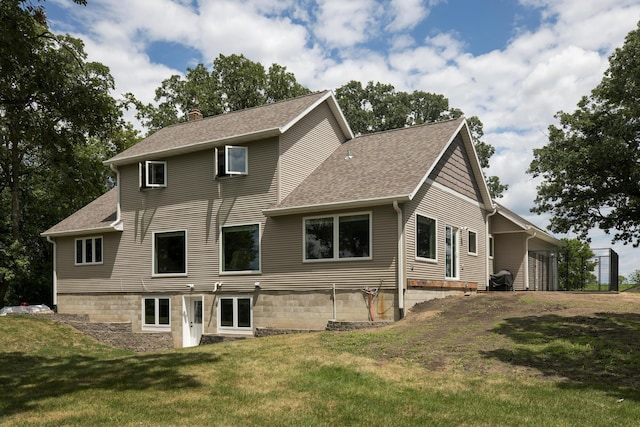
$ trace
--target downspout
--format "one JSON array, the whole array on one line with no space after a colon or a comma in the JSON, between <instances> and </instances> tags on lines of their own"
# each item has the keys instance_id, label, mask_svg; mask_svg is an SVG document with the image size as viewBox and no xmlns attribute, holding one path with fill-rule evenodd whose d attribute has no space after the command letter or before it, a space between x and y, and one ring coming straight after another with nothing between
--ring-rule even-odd
<instances>
[{"instance_id":1,"label":"downspout","mask_svg":"<svg viewBox=\"0 0 640 427\"><path fill-rule=\"evenodd\" d=\"M537 232L533 230L533 234L532 234L525 239L525 256L524 260L525 264L525 278L524 289L527 290L529 289L529 273L528 252L529 252L528 247L529 242L532 238L536 237ZM528 227L527 232L531 233L531 227ZM537 288L537 283L536 286Z\"/></svg>"},{"instance_id":2,"label":"downspout","mask_svg":"<svg viewBox=\"0 0 640 427\"><path fill-rule=\"evenodd\" d=\"M486 290L489 290L490 276L490 268L489 266L490 262L489 257L490 259L490 241L489 218L497 213L497 208L494 204L493 212L488 213L486 217L486 222L485 226L486 230L485 236L486 242L485 246L486 250L485 264L486 274ZM494 244L495 246L495 239Z\"/></svg>"},{"instance_id":3,"label":"downspout","mask_svg":"<svg viewBox=\"0 0 640 427\"><path fill-rule=\"evenodd\" d=\"M398 293L398 299L399 319L404 318L404 284L405 280L404 263L404 244L403 221L403 216L401 208L399 206L397 201L393 201L393 207L397 214L398 253L397 258Z\"/></svg>"},{"instance_id":4,"label":"downspout","mask_svg":"<svg viewBox=\"0 0 640 427\"><path fill-rule=\"evenodd\" d=\"M47 241L53 245L53 287L52 291L53 297L53 308L54 312L57 312L57 252L56 241L49 236L46 236Z\"/></svg>"},{"instance_id":5,"label":"downspout","mask_svg":"<svg viewBox=\"0 0 640 427\"><path fill-rule=\"evenodd\" d=\"M121 197L119 185L120 183L120 173L116 166L109 164L110 169L116 173L116 177L117 195L116 219L109 225L115 229L122 231L121 216L121 201L120 197Z\"/></svg>"}]
</instances>

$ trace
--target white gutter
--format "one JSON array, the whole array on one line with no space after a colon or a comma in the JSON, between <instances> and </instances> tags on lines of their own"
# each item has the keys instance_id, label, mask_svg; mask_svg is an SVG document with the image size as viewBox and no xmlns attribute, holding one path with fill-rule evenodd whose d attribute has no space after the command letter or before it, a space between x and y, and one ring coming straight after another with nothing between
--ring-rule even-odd
<instances>
[{"instance_id":1,"label":"white gutter","mask_svg":"<svg viewBox=\"0 0 640 427\"><path fill-rule=\"evenodd\" d=\"M529 285L529 271L528 254L529 240L536 237L537 232L534 229L533 234L532 234L525 239L525 252L524 256L525 278L524 289L528 291ZM527 232L531 232L532 228L530 226L527 230ZM537 287L537 282L536 284L536 289Z\"/></svg>"},{"instance_id":2,"label":"white gutter","mask_svg":"<svg viewBox=\"0 0 640 427\"><path fill-rule=\"evenodd\" d=\"M288 207L272 208L263 209L262 211L263 215L270 217L286 215L312 213L315 212L331 210L350 209L382 205L391 202L396 203L401 202L410 201L410 197L407 195L395 195L393 196L365 199L353 201L346 201L323 203L311 205L305 205Z\"/></svg>"},{"instance_id":3,"label":"white gutter","mask_svg":"<svg viewBox=\"0 0 640 427\"><path fill-rule=\"evenodd\" d=\"M116 220L109 225L116 230L121 231L123 230L123 225L121 221L121 206L120 181L120 173L117 167L113 164L109 164L110 169L116 173L117 198L116 215Z\"/></svg>"},{"instance_id":4,"label":"white gutter","mask_svg":"<svg viewBox=\"0 0 640 427\"><path fill-rule=\"evenodd\" d=\"M52 289L54 311L58 312L57 311L57 252L56 241L49 236L46 236L47 241L49 241L53 246L53 291Z\"/></svg>"},{"instance_id":5,"label":"white gutter","mask_svg":"<svg viewBox=\"0 0 640 427\"><path fill-rule=\"evenodd\" d=\"M488 213L486 217L486 221L485 225L486 229L485 237L486 241L486 247L485 245L486 251L485 264L486 272L486 289L489 290L490 276L490 266L489 268L490 260L490 241L489 222L490 224L489 218L497 213L497 208L494 204L493 212ZM495 239L494 242L495 245Z\"/></svg>"},{"instance_id":6,"label":"white gutter","mask_svg":"<svg viewBox=\"0 0 640 427\"><path fill-rule=\"evenodd\" d=\"M404 284L405 280L404 263L404 243L403 220L403 215L397 201L393 201L393 207L397 214L398 253L397 260L398 291L398 297L399 319L404 318Z\"/></svg>"},{"instance_id":7,"label":"white gutter","mask_svg":"<svg viewBox=\"0 0 640 427\"><path fill-rule=\"evenodd\" d=\"M190 153L221 145L245 142L281 135L280 128L271 128L264 130L210 140L200 142L184 146L175 147L149 152L145 152L121 158L116 157L103 161L103 164L114 165L121 165L134 163L143 160L147 159L151 156L164 157Z\"/></svg>"}]
</instances>

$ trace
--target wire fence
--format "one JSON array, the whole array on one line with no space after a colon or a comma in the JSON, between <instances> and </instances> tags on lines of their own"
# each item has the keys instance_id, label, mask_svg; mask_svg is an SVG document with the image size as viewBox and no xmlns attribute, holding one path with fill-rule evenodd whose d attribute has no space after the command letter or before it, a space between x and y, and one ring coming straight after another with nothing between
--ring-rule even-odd
<instances>
[{"instance_id":1,"label":"wire fence","mask_svg":"<svg viewBox=\"0 0 640 427\"><path fill-rule=\"evenodd\" d=\"M558 271L558 289L562 290L600 292L618 291L618 286L619 272L618 268L619 260L618 254L613 250L609 248L591 248L593 256L587 257L573 257L565 251L559 251L557 267Z\"/></svg>"}]
</instances>

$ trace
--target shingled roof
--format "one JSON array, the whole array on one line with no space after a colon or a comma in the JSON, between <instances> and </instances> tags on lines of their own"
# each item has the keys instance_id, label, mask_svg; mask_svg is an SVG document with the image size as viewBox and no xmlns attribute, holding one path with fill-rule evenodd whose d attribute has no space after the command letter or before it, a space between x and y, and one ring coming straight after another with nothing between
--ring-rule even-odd
<instances>
[{"instance_id":1,"label":"shingled roof","mask_svg":"<svg viewBox=\"0 0 640 427\"><path fill-rule=\"evenodd\" d=\"M165 156L200 150L210 146L220 145L233 142L235 143L280 135L319 104L327 100L334 113L338 119L343 131L348 138L353 138L352 133L338 106L334 96L329 90L316 93L262 106L235 111L198 120L173 125L159 130L135 145L106 161L105 163L117 165L130 163L149 158L150 155Z\"/></svg>"},{"instance_id":2,"label":"shingled roof","mask_svg":"<svg viewBox=\"0 0 640 427\"><path fill-rule=\"evenodd\" d=\"M467 144L471 143L464 118L399 129L361 136L346 142L340 147L279 204L262 212L269 216L362 206L377 205L394 201L403 202L411 200L454 138L463 129L462 135ZM485 203L490 204L490 197L484 185ZM482 179L481 171L478 164L476 177Z\"/></svg>"},{"instance_id":3,"label":"shingled roof","mask_svg":"<svg viewBox=\"0 0 640 427\"><path fill-rule=\"evenodd\" d=\"M110 190L95 200L52 227L42 233L42 236L56 236L80 234L84 234L97 232L118 231L114 224L116 220L117 206L117 187Z\"/></svg>"},{"instance_id":4,"label":"shingled roof","mask_svg":"<svg viewBox=\"0 0 640 427\"><path fill-rule=\"evenodd\" d=\"M540 239L558 246L563 246L564 244L562 241L556 238L548 232L522 217L509 209L498 203L494 202L498 214L502 216L509 221L518 227L524 232L531 234L535 233L535 236Z\"/></svg>"}]
</instances>

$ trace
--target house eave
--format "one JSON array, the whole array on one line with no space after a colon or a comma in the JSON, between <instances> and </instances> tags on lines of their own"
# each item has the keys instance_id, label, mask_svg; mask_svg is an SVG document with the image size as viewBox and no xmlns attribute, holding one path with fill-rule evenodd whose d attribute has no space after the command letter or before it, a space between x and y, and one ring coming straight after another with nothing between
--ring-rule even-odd
<instances>
[{"instance_id":1,"label":"house eave","mask_svg":"<svg viewBox=\"0 0 640 427\"><path fill-rule=\"evenodd\" d=\"M87 235L100 233L119 232L123 232L123 227L121 222L119 224L102 227L88 228L84 229L68 230L57 232L44 232L40 234L43 237L63 237L74 236Z\"/></svg>"},{"instance_id":2,"label":"house eave","mask_svg":"<svg viewBox=\"0 0 640 427\"><path fill-rule=\"evenodd\" d=\"M351 201L344 201L327 203L310 205L276 208L269 208L262 211L265 216L270 217L299 214L304 214L339 210L352 209L390 204L394 202L403 203L411 200L410 195L398 195L386 197L365 199Z\"/></svg>"},{"instance_id":3,"label":"house eave","mask_svg":"<svg viewBox=\"0 0 640 427\"><path fill-rule=\"evenodd\" d=\"M210 140L200 142L181 147L153 151L118 159L112 158L102 162L106 165L112 165L117 166L134 163L154 157L158 158L162 157L166 157L195 152L222 145L231 144L235 144L252 141L265 138L279 136L282 132L281 128L272 128L245 134L236 135L229 137Z\"/></svg>"}]
</instances>

